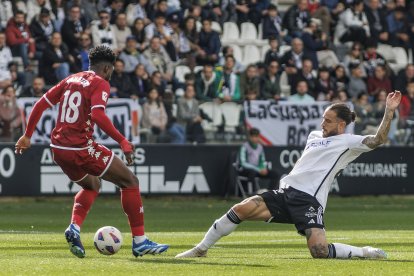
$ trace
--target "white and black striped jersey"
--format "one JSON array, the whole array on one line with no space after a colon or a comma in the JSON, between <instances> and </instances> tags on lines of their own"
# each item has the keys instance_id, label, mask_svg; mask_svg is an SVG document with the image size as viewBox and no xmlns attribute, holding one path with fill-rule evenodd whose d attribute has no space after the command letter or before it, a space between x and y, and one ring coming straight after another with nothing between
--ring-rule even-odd
<instances>
[{"instance_id":1,"label":"white and black striped jersey","mask_svg":"<svg viewBox=\"0 0 414 276\"><path fill-rule=\"evenodd\" d=\"M336 176L351 162L357 158L361 154L372 149L361 143L366 136L348 134L344 134L323 138L321 131L314 131L309 134L305 148L302 155L288 175L281 179L280 184L282 188L291 186L296 189L314 196L325 209L328 195L331 185Z\"/></svg>"}]
</instances>

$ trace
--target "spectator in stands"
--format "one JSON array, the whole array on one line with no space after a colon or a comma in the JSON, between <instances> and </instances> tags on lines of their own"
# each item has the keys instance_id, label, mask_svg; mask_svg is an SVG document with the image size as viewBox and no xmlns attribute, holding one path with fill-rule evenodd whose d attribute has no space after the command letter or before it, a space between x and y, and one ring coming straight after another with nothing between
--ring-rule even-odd
<instances>
[{"instance_id":1,"label":"spectator in stands","mask_svg":"<svg viewBox=\"0 0 414 276\"><path fill-rule=\"evenodd\" d=\"M367 75L363 62L364 61L362 44L358 42L354 42L349 53L344 57L343 64L345 68L347 75L350 75L349 64L359 62L363 77L366 77Z\"/></svg>"},{"instance_id":2,"label":"spectator in stands","mask_svg":"<svg viewBox=\"0 0 414 276\"><path fill-rule=\"evenodd\" d=\"M249 17L251 11L252 5L256 4L255 2L246 0L238 0L233 2L235 2L234 8L232 8L232 4L231 6L232 1L228 1L229 4L227 5L230 9L229 13L234 15L234 11L232 14L232 9L235 9L237 16L237 20L236 22L239 27L242 23L247 22L248 22L250 18ZM231 19L229 20L225 20L227 21L231 21Z\"/></svg>"},{"instance_id":3,"label":"spectator in stands","mask_svg":"<svg viewBox=\"0 0 414 276\"><path fill-rule=\"evenodd\" d=\"M2 3L0 10L0 31L4 31L7 25L8 20L13 17L13 5L12 1L8 0L0 2Z\"/></svg>"},{"instance_id":4,"label":"spectator in stands","mask_svg":"<svg viewBox=\"0 0 414 276\"><path fill-rule=\"evenodd\" d=\"M365 82L363 78L362 71L360 68L360 66L359 62L354 62L350 63L349 68L349 69L351 73L349 79L348 93L350 97L354 100L361 92L365 92L367 91L367 87Z\"/></svg>"},{"instance_id":5,"label":"spectator in stands","mask_svg":"<svg viewBox=\"0 0 414 276\"><path fill-rule=\"evenodd\" d=\"M213 20L219 22L220 22L220 19L223 15L221 9L221 1L217 0L202 0L200 4L202 9L201 12L201 17L203 18L203 22L206 19Z\"/></svg>"},{"instance_id":6,"label":"spectator in stands","mask_svg":"<svg viewBox=\"0 0 414 276\"><path fill-rule=\"evenodd\" d=\"M223 66L225 65L225 62L226 56L230 55L233 56L235 59L234 72L236 72L238 74L243 72L244 70L245 72L245 67L238 59L237 61L235 57L234 56L234 49L232 46L228 45L222 48L222 54L219 59L218 65Z\"/></svg>"},{"instance_id":7,"label":"spectator in stands","mask_svg":"<svg viewBox=\"0 0 414 276\"><path fill-rule=\"evenodd\" d=\"M145 70L145 68L143 64L139 64L137 65L136 65L134 73L131 77L131 81L135 91L136 91L136 96L135 94L131 95L131 99L136 99L135 98L139 100L140 104L142 104L146 101L148 91L150 86L148 73Z\"/></svg>"},{"instance_id":8,"label":"spectator in stands","mask_svg":"<svg viewBox=\"0 0 414 276\"><path fill-rule=\"evenodd\" d=\"M279 176L275 171L268 169L264 151L263 147L260 143L260 133L259 129L255 128L251 128L248 133L248 141L244 143L241 147L239 151L237 160L238 170L238 175L244 176L248 177L248 178L251 183L255 183L255 178L257 177L270 180L269 181L267 189L270 190L277 189L279 185Z\"/></svg>"},{"instance_id":9,"label":"spectator in stands","mask_svg":"<svg viewBox=\"0 0 414 276\"><path fill-rule=\"evenodd\" d=\"M22 118L20 110L18 106L17 106L15 89L11 85L2 90L0 100L0 142L12 142L16 141L18 137L22 134Z\"/></svg>"},{"instance_id":10,"label":"spectator in stands","mask_svg":"<svg viewBox=\"0 0 414 276\"><path fill-rule=\"evenodd\" d=\"M265 39L270 39L268 38L272 37L276 38L280 43L282 41L285 34L283 31L282 26L282 20L280 16L278 15L278 11L276 6L272 4L270 4L267 10L267 16L264 17L262 23L262 29L263 33L262 38Z\"/></svg>"},{"instance_id":11,"label":"spectator in stands","mask_svg":"<svg viewBox=\"0 0 414 276\"><path fill-rule=\"evenodd\" d=\"M146 40L145 31L144 19L140 18L137 18L134 22L134 23L131 29L131 33L135 38L138 44L138 49L141 53L147 48L148 44Z\"/></svg>"},{"instance_id":12,"label":"spectator in stands","mask_svg":"<svg viewBox=\"0 0 414 276\"><path fill-rule=\"evenodd\" d=\"M162 74L158 71L154 71L151 76L150 83L150 89L151 89L155 88L158 92L159 97L161 97L162 98L165 92L166 88L166 83L162 78Z\"/></svg>"},{"instance_id":13,"label":"spectator in stands","mask_svg":"<svg viewBox=\"0 0 414 276\"><path fill-rule=\"evenodd\" d=\"M189 16L184 19L182 32L179 34L180 42L180 48L178 52L179 58L183 60L181 61L192 69L194 68L196 64L195 60L195 56L199 49L198 43L199 35L196 26L196 20L193 16Z\"/></svg>"},{"instance_id":14,"label":"spectator in stands","mask_svg":"<svg viewBox=\"0 0 414 276\"><path fill-rule=\"evenodd\" d=\"M100 20L99 23L92 25L91 30L93 45L95 47L102 44L106 45L116 52L118 52L118 47L117 42L113 28L110 24L110 15L107 10L103 10L99 12L99 16Z\"/></svg>"},{"instance_id":15,"label":"spectator in stands","mask_svg":"<svg viewBox=\"0 0 414 276\"><path fill-rule=\"evenodd\" d=\"M135 89L128 74L124 72L124 63L122 59L117 59L114 65L114 71L110 80L110 94L111 98L131 98L136 99L137 95L136 89Z\"/></svg>"},{"instance_id":16,"label":"spectator in stands","mask_svg":"<svg viewBox=\"0 0 414 276\"><path fill-rule=\"evenodd\" d=\"M308 1L308 8L311 15L313 19L317 19L316 20L321 23L319 24L322 31L328 36L328 41L330 36L331 30L331 26L333 22L332 16L331 13L324 0L323 1L317 0L311 0L313 1Z\"/></svg>"},{"instance_id":17,"label":"spectator in stands","mask_svg":"<svg viewBox=\"0 0 414 276\"><path fill-rule=\"evenodd\" d=\"M28 72L20 72L18 69L18 64L15 62L13 61L9 63L8 67L11 77L11 84L14 88L16 93L16 95L20 95L22 89L26 84L26 73Z\"/></svg>"},{"instance_id":18,"label":"spectator in stands","mask_svg":"<svg viewBox=\"0 0 414 276\"><path fill-rule=\"evenodd\" d=\"M410 64L412 63L408 64L407 65L405 69L404 69L399 72L393 85L395 89L396 90L401 91L402 94L406 94L407 91L406 90L407 84L411 82L414 82L414 64Z\"/></svg>"},{"instance_id":19,"label":"spectator in stands","mask_svg":"<svg viewBox=\"0 0 414 276\"><path fill-rule=\"evenodd\" d=\"M165 50L168 54L169 58L172 60L176 60L176 53L174 45L171 39L171 35L172 31L170 27L166 25L166 14L161 12L155 13L155 18L154 22L150 24L145 27L146 39L148 41L152 41L152 38L157 37L159 38L161 44Z\"/></svg>"},{"instance_id":20,"label":"spectator in stands","mask_svg":"<svg viewBox=\"0 0 414 276\"><path fill-rule=\"evenodd\" d=\"M307 82L305 80L301 80L296 84L295 89L296 94L289 96L288 100L289 102L302 103L310 103L315 102L315 101L314 97L310 95Z\"/></svg>"},{"instance_id":21,"label":"spectator in stands","mask_svg":"<svg viewBox=\"0 0 414 276\"><path fill-rule=\"evenodd\" d=\"M405 91L406 89L406 94L402 96L399 112L400 122L401 127L403 127L403 128L407 126L407 122L405 121L409 120L414 121L414 82L408 82Z\"/></svg>"},{"instance_id":22,"label":"spectator in stands","mask_svg":"<svg viewBox=\"0 0 414 276\"><path fill-rule=\"evenodd\" d=\"M75 60L73 56L69 54L68 48L62 42L62 37L60 33L56 32L52 34L51 42L47 46L43 54L40 64L39 72L44 78L46 83L50 85L55 84L59 81L67 77L71 71L70 69L72 65L73 71L79 71L76 67Z\"/></svg>"},{"instance_id":23,"label":"spectator in stands","mask_svg":"<svg viewBox=\"0 0 414 276\"><path fill-rule=\"evenodd\" d=\"M79 6L80 8L81 16L85 18L85 21L89 23L91 22L99 19L98 11L98 7L96 3L98 1L94 0L70 0L66 2L66 6L69 8L74 5Z\"/></svg>"},{"instance_id":24,"label":"spectator in stands","mask_svg":"<svg viewBox=\"0 0 414 276\"><path fill-rule=\"evenodd\" d=\"M6 29L6 38L7 44L10 48L13 56L22 58L25 69L29 69L30 59L34 58L35 50L35 42L30 33L29 27L25 21L25 14L21 11L17 10L13 18L8 21Z\"/></svg>"},{"instance_id":25,"label":"spectator in stands","mask_svg":"<svg viewBox=\"0 0 414 276\"><path fill-rule=\"evenodd\" d=\"M174 144L185 144L186 142L185 128L177 122L177 119L174 113L173 109L174 111L175 95L169 91L165 93L162 99L167 116L167 123L166 127L167 131L167 138L165 142L168 142Z\"/></svg>"},{"instance_id":26,"label":"spectator in stands","mask_svg":"<svg viewBox=\"0 0 414 276\"><path fill-rule=\"evenodd\" d=\"M211 28L211 19L203 19L203 26L199 36L199 45L200 49L198 50L197 57L197 62L201 65L208 63L213 65L218 62L221 45L219 34Z\"/></svg>"},{"instance_id":27,"label":"spectator in stands","mask_svg":"<svg viewBox=\"0 0 414 276\"><path fill-rule=\"evenodd\" d=\"M90 70L89 69L89 60L88 55L89 51L92 47L92 40L90 34L86 32L83 32L80 37L79 40L79 46L72 51L74 58L75 56L77 67L82 71Z\"/></svg>"},{"instance_id":28,"label":"spectator in stands","mask_svg":"<svg viewBox=\"0 0 414 276\"><path fill-rule=\"evenodd\" d=\"M354 110L356 114L356 117L354 131L355 134L361 135L368 125L373 125L372 116L372 111L373 107L369 101L369 96L366 92L362 92L358 94L356 101L354 101ZM401 104L400 107L401 109Z\"/></svg>"},{"instance_id":29,"label":"spectator in stands","mask_svg":"<svg viewBox=\"0 0 414 276\"><path fill-rule=\"evenodd\" d=\"M216 76L220 81L218 92L218 96L221 100L226 102L229 101L237 101L241 100L240 83L240 77L234 71L235 60L233 56L229 55L225 57L225 63L224 67L220 70L219 68L215 70Z\"/></svg>"},{"instance_id":30,"label":"spectator in stands","mask_svg":"<svg viewBox=\"0 0 414 276\"><path fill-rule=\"evenodd\" d=\"M43 96L47 91L47 90L45 87L45 82L43 78L41 77L35 77L32 82L32 85L27 87L26 88L19 96L20 97L34 97L39 98Z\"/></svg>"},{"instance_id":31,"label":"spectator in stands","mask_svg":"<svg viewBox=\"0 0 414 276\"><path fill-rule=\"evenodd\" d=\"M386 90L388 94L392 91L392 87L391 82L384 65L378 65L375 69L374 74L373 76L369 76L367 82L368 94L371 96L375 96L374 92L379 90L378 89Z\"/></svg>"},{"instance_id":32,"label":"spectator in stands","mask_svg":"<svg viewBox=\"0 0 414 276\"><path fill-rule=\"evenodd\" d=\"M333 73L333 80L338 91L339 90L343 90L348 91L349 78L348 77L346 73L346 71L343 65L337 65L334 70Z\"/></svg>"},{"instance_id":33,"label":"spectator in stands","mask_svg":"<svg viewBox=\"0 0 414 276\"><path fill-rule=\"evenodd\" d=\"M126 44L127 37L131 36L131 30L130 28L127 24L126 14L124 13L119 13L116 18L115 24L111 26L113 31L118 49L118 51L122 51L125 48Z\"/></svg>"},{"instance_id":34,"label":"spectator in stands","mask_svg":"<svg viewBox=\"0 0 414 276\"><path fill-rule=\"evenodd\" d=\"M304 48L303 41L299 38L294 38L291 43L292 49L286 52L282 57L280 61L280 63L288 75L289 81L290 82L293 75L297 74L298 70L302 69L302 61L305 59L309 59L311 58L308 54L304 52Z\"/></svg>"},{"instance_id":35,"label":"spectator in stands","mask_svg":"<svg viewBox=\"0 0 414 276\"><path fill-rule=\"evenodd\" d=\"M368 20L366 15L364 12L364 7L363 0L354 0L351 7L347 9L340 15L338 23L336 27L335 34L336 39L343 43L350 41L354 42L357 41L363 44L365 43L368 37L370 37L370 32Z\"/></svg>"},{"instance_id":36,"label":"spectator in stands","mask_svg":"<svg viewBox=\"0 0 414 276\"><path fill-rule=\"evenodd\" d=\"M308 8L308 4L307 0L296 0L296 4L289 7L284 16L282 24L285 29L287 29L289 36L294 37L300 37L303 30L310 22L311 17Z\"/></svg>"},{"instance_id":37,"label":"spectator in stands","mask_svg":"<svg viewBox=\"0 0 414 276\"><path fill-rule=\"evenodd\" d=\"M157 142L166 142L166 132L167 120L168 120L166 112L164 105L160 99L157 89L154 88L149 91L148 95L147 102L144 103L143 107L143 111L142 126L151 130L151 133L157 137Z\"/></svg>"},{"instance_id":38,"label":"spectator in stands","mask_svg":"<svg viewBox=\"0 0 414 276\"><path fill-rule=\"evenodd\" d=\"M217 98L217 93L220 81L220 80L213 68L213 66L209 64L205 64L202 70L196 74L195 84L196 98L200 101L204 102L207 101L211 101Z\"/></svg>"},{"instance_id":39,"label":"spectator in stands","mask_svg":"<svg viewBox=\"0 0 414 276\"><path fill-rule=\"evenodd\" d=\"M247 91L252 91L250 90L256 91L260 91L260 79L257 72L257 68L255 64L250 64L247 68L244 73L241 74L240 81L240 98L243 100Z\"/></svg>"},{"instance_id":40,"label":"spectator in stands","mask_svg":"<svg viewBox=\"0 0 414 276\"><path fill-rule=\"evenodd\" d=\"M124 62L124 72L128 74L130 74L134 72L136 67L138 64L142 64L145 66L149 66L148 62L145 58L137 49L137 44L136 40L134 36L129 36L126 40L126 46L124 50L120 53L119 58L120 59Z\"/></svg>"},{"instance_id":41,"label":"spectator in stands","mask_svg":"<svg viewBox=\"0 0 414 276\"><path fill-rule=\"evenodd\" d=\"M292 87L296 87L298 82L303 80L307 82L307 85L309 90L309 94L315 97L316 97L315 92L317 81L317 80L313 73L313 64L311 59L304 59L302 63L303 63L302 69L299 70L296 74L291 77L291 82L289 83ZM293 93L294 95L295 91L292 91Z\"/></svg>"},{"instance_id":42,"label":"spectator in stands","mask_svg":"<svg viewBox=\"0 0 414 276\"><path fill-rule=\"evenodd\" d=\"M61 29L62 39L69 49L74 49L78 47L79 39L82 33L87 30L87 23L85 18L81 14L80 7L75 5L70 8L69 13L69 17L65 18L64 22Z\"/></svg>"},{"instance_id":43,"label":"spectator in stands","mask_svg":"<svg viewBox=\"0 0 414 276\"><path fill-rule=\"evenodd\" d=\"M151 39L149 48L143 52L143 57L148 61L148 65L146 69L149 74L151 74L155 71L159 71L161 73L163 80L168 82L172 81L173 73L173 65L169 56L164 48L161 44L160 38L154 35Z\"/></svg>"},{"instance_id":44,"label":"spectator in stands","mask_svg":"<svg viewBox=\"0 0 414 276\"><path fill-rule=\"evenodd\" d=\"M279 72L279 63L276 61L271 61L267 68L266 74L262 76L261 81L261 87L260 92L261 90L261 96L265 99L273 99L277 101L281 99L280 77Z\"/></svg>"},{"instance_id":45,"label":"spectator in stands","mask_svg":"<svg viewBox=\"0 0 414 276\"><path fill-rule=\"evenodd\" d=\"M148 2L148 0L136 0L134 1L130 1L126 9L127 21L128 25L134 25L136 21L138 18L142 19L144 24L147 25L151 22L148 18L146 10L146 6Z\"/></svg>"},{"instance_id":46,"label":"spectator in stands","mask_svg":"<svg viewBox=\"0 0 414 276\"><path fill-rule=\"evenodd\" d=\"M65 8L63 0L52 0L50 1L51 5L51 11L53 15L54 18L55 28L56 31L60 32L66 16Z\"/></svg>"},{"instance_id":47,"label":"spectator in stands","mask_svg":"<svg viewBox=\"0 0 414 276\"><path fill-rule=\"evenodd\" d=\"M369 24L371 37L377 42L385 43L389 40L389 35L388 26L386 18L386 13L385 9L381 5L380 0L369 0L368 3L365 7L365 12Z\"/></svg>"},{"instance_id":48,"label":"spectator in stands","mask_svg":"<svg viewBox=\"0 0 414 276\"><path fill-rule=\"evenodd\" d=\"M387 64L385 58L377 52L377 45L374 40L370 39L369 40L365 42L366 48L363 57L364 62L364 66L368 76L372 76L374 74L375 68L379 65L385 65L387 68Z\"/></svg>"},{"instance_id":49,"label":"spectator in stands","mask_svg":"<svg viewBox=\"0 0 414 276\"><path fill-rule=\"evenodd\" d=\"M318 72L318 76L316 81L315 94L317 100L320 101L330 101L337 90L335 81L334 80L330 75L329 69L325 67L321 67Z\"/></svg>"},{"instance_id":50,"label":"spectator in stands","mask_svg":"<svg viewBox=\"0 0 414 276\"><path fill-rule=\"evenodd\" d=\"M27 6L26 22L27 24L31 24L31 23L35 17L39 15L41 11L41 9L45 9L50 10L51 8L49 1L43 0L27 0L26 6Z\"/></svg>"},{"instance_id":51,"label":"spectator in stands","mask_svg":"<svg viewBox=\"0 0 414 276\"><path fill-rule=\"evenodd\" d=\"M113 0L109 3L111 4L104 9L109 13L110 17L110 24L115 24L116 18L118 14L123 12L124 6L124 0Z\"/></svg>"},{"instance_id":52,"label":"spectator in stands","mask_svg":"<svg viewBox=\"0 0 414 276\"><path fill-rule=\"evenodd\" d=\"M158 0L154 6L154 4L150 5L150 12L149 19L152 19L150 20L155 21L157 14L164 14L165 16L167 15L168 5L168 1L166 0Z\"/></svg>"},{"instance_id":53,"label":"spectator in stands","mask_svg":"<svg viewBox=\"0 0 414 276\"><path fill-rule=\"evenodd\" d=\"M336 94L333 97L331 101L333 103L338 103L336 102L343 103L349 104L350 102L348 94L345 90L338 90Z\"/></svg>"},{"instance_id":54,"label":"spectator in stands","mask_svg":"<svg viewBox=\"0 0 414 276\"><path fill-rule=\"evenodd\" d=\"M52 35L56 30L53 22L50 17L50 12L47 8L43 8L40 10L40 14L34 17L30 25L31 35L35 41L36 49L35 59L40 59L50 40Z\"/></svg>"},{"instance_id":55,"label":"spectator in stands","mask_svg":"<svg viewBox=\"0 0 414 276\"><path fill-rule=\"evenodd\" d=\"M177 119L179 123L185 127L187 140L193 143L205 143L206 139L205 136L204 131L201 125L202 119L200 115L199 104L195 97L195 89L193 85L187 85L185 90L184 97L180 97L177 102Z\"/></svg>"},{"instance_id":56,"label":"spectator in stands","mask_svg":"<svg viewBox=\"0 0 414 276\"><path fill-rule=\"evenodd\" d=\"M264 63L267 67L269 65L271 61L279 61L281 57L279 53L279 43L276 37L271 36L271 37L268 38L270 48L267 51L265 55Z\"/></svg>"},{"instance_id":57,"label":"spectator in stands","mask_svg":"<svg viewBox=\"0 0 414 276\"><path fill-rule=\"evenodd\" d=\"M315 68L319 67L317 52L326 49L328 44L327 38L327 34L321 31L318 25L315 20L310 20L308 27L303 28L301 35L301 37L304 46L304 50L311 59L313 64Z\"/></svg>"},{"instance_id":58,"label":"spectator in stands","mask_svg":"<svg viewBox=\"0 0 414 276\"><path fill-rule=\"evenodd\" d=\"M170 28L171 42L174 47L174 56L171 57L172 61L176 62L177 61L179 60L179 55L181 44L185 47L184 41L181 40L180 35L182 33L180 23L180 17L178 13L172 13L174 14L170 14L167 18L167 25ZM180 63L182 63L181 61L180 59ZM192 65L195 66L195 64Z\"/></svg>"},{"instance_id":59,"label":"spectator in stands","mask_svg":"<svg viewBox=\"0 0 414 276\"><path fill-rule=\"evenodd\" d=\"M389 37L388 44L394 47L404 47L407 51L411 47L410 43L410 39L409 35L410 29L408 22L406 18L406 10L402 7L398 7L386 17L389 30Z\"/></svg>"},{"instance_id":60,"label":"spectator in stands","mask_svg":"<svg viewBox=\"0 0 414 276\"><path fill-rule=\"evenodd\" d=\"M6 46L6 37L5 33L1 32L0 33L0 90L4 89L6 87L11 85L12 83L11 74L8 67L10 63L13 59L12 54L10 48Z\"/></svg>"}]
</instances>

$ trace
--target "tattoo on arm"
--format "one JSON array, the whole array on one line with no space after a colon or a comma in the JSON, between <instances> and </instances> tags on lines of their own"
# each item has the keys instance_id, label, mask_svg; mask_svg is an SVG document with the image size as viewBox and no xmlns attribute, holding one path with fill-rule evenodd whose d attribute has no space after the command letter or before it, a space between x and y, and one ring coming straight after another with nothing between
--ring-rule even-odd
<instances>
[{"instance_id":1,"label":"tattoo on arm","mask_svg":"<svg viewBox=\"0 0 414 276\"><path fill-rule=\"evenodd\" d=\"M367 136L362 142L364 144L373 149L386 142L387 140L387 136L390 129L391 122L393 118L393 114L394 112L387 109L385 109L385 113L380 125L378 129L376 134L374 135Z\"/></svg>"}]
</instances>

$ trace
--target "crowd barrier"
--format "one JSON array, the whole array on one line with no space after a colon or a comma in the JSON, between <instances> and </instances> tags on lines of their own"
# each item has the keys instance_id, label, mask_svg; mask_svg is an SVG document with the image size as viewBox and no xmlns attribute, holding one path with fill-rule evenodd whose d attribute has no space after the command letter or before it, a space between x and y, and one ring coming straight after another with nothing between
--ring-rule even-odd
<instances>
[{"instance_id":1,"label":"crowd barrier","mask_svg":"<svg viewBox=\"0 0 414 276\"><path fill-rule=\"evenodd\" d=\"M130 168L133 173L137 175L140 181L140 189L143 194L200 195L229 196L234 195L234 174L232 164L236 157L239 147L223 145L186 145L182 146L160 145L139 145L135 151L135 163ZM380 148L361 156L348 166L331 186L331 192L342 195L414 194L414 158L414 148L396 148ZM74 194L79 190L79 186L70 181L53 161L51 150L48 146L35 145L22 156L14 155L14 144L1 144L0 149L0 196L32 196L65 195ZM302 148L294 147L265 147L266 157L271 163L273 168L281 175L288 174L294 164L300 156ZM103 180L101 192L105 194L114 194L119 192L114 185ZM111 147L115 154L122 157L122 151L116 147Z\"/></svg>"}]
</instances>

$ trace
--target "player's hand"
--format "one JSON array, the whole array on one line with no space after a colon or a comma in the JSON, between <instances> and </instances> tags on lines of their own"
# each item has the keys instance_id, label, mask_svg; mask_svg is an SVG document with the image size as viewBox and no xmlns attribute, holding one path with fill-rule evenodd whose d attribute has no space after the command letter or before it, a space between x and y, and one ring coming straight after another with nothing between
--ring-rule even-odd
<instances>
[{"instance_id":1,"label":"player's hand","mask_svg":"<svg viewBox=\"0 0 414 276\"><path fill-rule=\"evenodd\" d=\"M17 154L21 154L29 148L30 148L31 145L30 138L24 135L20 137L15 146L15 153Z\"/></svg>"},{"instance_id":2,"label":"player's hand","mask_svg":"<svg viewBox=\"0 0 414 276\"><path fill-rule=\"evenodd\" d=\"M263 176L267 175L268 174L268 170L267 169L263 169L259 171L259 174Z\"/></svg>"},{"instance_id":3,"label":"player's hand","mask_svg":"<svg viewBox=\"0 0 414 276\"><path fill-rule=\"evenodd\" d=\"M395 111L399 105L399 104L401 100L401 95L400 91L397 91L397 90L393 92L388 94L386 101L386 108L387 108L392 111Z\"/></svg>"},{"instance_id":4,"label":"player's hand","mask_svg":"<svg viewBox=\"0 0 414 276\"><path fill-rule=\"evenodd\" d=\"M128 165L132 165L134 160L134 145L131 143L126 139L124 139L120 144L121 148L125 155L126 159Z\"/></svg>"}]
</instances>

